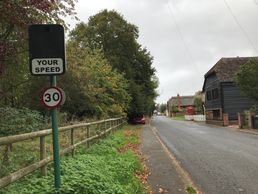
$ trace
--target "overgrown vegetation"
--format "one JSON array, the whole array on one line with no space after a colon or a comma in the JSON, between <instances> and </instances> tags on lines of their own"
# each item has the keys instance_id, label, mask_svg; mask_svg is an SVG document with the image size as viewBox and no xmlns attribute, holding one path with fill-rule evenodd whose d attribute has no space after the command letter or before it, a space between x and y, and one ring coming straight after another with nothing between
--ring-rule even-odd
<instances>
[{"instance_id":1,"label":"overgrown vegetation","mask_svg":"<svg viewBox=\"0 0 258 194\"><path fill-rule=\"evenodd\" d=\"M235 80L237 85L241 90L243 94L254 100L254 104L251 110L257 113L258 113L258 70L258 61L255 59L253 59L242 65L239 70L235 77Z\"/></svg>"},{"instance_id":2,"label":"overgrown vegetation","mask_svg":"<svg viewBox=\"0 0 258 194\"><path fill-rule=\"evenodd\" d=\"M120 194L145 193L142 185L139 179L134 175L135 173L144 170L137 155L130 149L124 149L125 145L138 144L138 138L136 130L130 127L129 133L125 133L125 130L120 130L113 135L87 149L83 147L77 151L74 157L69 156L62 159L61 162L62 185L61 192L63 194L104 194L102 193L111 194ZM53 168L50 166L48 176L44 177L40 177L38 174L30 175L26 177L18 182L11 185L0 192L2 194L17 194L15 193L31 194L35 193L50 194L54 193L54 185Z\"/></svg>"},{"instance_id":3,"label":"overgrown vegetation","mask_svg":"<svg viewBox=\"0 0 258 194\"><path fill-rule=\"evenodd\" d=\"M114 69L118 72L124 75L124 77L127 81L128 85L127 91L131 98L132 99L125 110L129 117L133 117L137 115L145 114L150 115L156 107L154 101L157 95L155 91L157 87L158 82L155 76L155 70L152 66L153 57L151 55L144 47L137 42L139 35L138 27L126 21L122 15L113 10L112 11L104 10L89 18L88 23L80 22L70 34L70 44L76 45L76 48L80 47L84 49L88 48L92 50L100 50L104 57L112 67Z\"/></svg>"},{"instance_id":4,"label":"overgrown vegetation","mask_svg":"<svg viewBox=\"0 0 258 194\"><path fill-rule=\"evenodd\" d=\"M203 108L202 95L202 91L198 91L197 93L196 91L194 98L194 102L196 114L203 114Z\"/></svg>"},{"instance_id":5,"label":"overgrown vegetation","mask_svg":"<svg viewBox=\"0 0 258 194\"><path fill-rule=\"evenodd\" d=\"M45 125L44 119L42 115L39 112L30 110L26 108L17 109L9 107L3 107L5 108L0 108L0 137L2 136L6 136L14 134L19 134L29 132L36 131L43 128Z\"/></svg>"},{"instance_id":6,"label":"overgrown vegetation","mask_svg":"<svg viewBox=\"0 0 258 194\"><path fill-rule=\"evenodd\" d=\"M159 107L161 113L165 114L165 113L167 109L167 104L161 104Z\"/></svg>"},{"instance_id":7,"label":"overgrown vegetation","mask_svg":"<svg viewBox=\"0 0 258 194\"><path fill-rule=\"evenodd\" d=\"M39 147L40 138L35 138L24 141L18 142L4 146L0 146L0 178L12 173L20 169L30 165L38 161L40 152ZM71 142L71 131L66 131L59 133L59 141L60 151L70 146ZM83 128L77 128L73 133L73 137L74 143L80 142L85 139L87 135L87 131ZM52 139L52 135L45 136L46 156L53 156ZM94 125L89 128L90 130L90 136L93 136L106 128L96 125Z\"/></svg>"},{"instance_id":8,"label":"overgrown vegetation","mask_svg":"<svg viewBox=\"0 0 258 194\"><path fill-rule=\"evenodd\" d=\"M195 189L193 187L189 186L186 188L187 193L192 194L196 194L197 193Z\"/></svg>"},{"instance_id":9,"label":"overgrown vegetation","mask_svg":"<svg viewBox=\"0 0 258 194\"><path fill-rule=\"evenodd\" d=\"M68 120L85 118L104 118L128 115L132 117L139 114L151 114L154 109L154 100L156 96L157 80L155 76L155 70L152 66L153 59L149 52L141 45L137 41L139 34L137 26L131 24L124 19L122 15L114 11L103 10L99 13L90 17L88 22L78 24L69 34L66 47L68 72L64 75L58 77L57 85L66 92L66 102L59 110L66 113ZM40 77L31 76L29 72L28 51L28 25L36 23L58 23L66 26L65 22L62 18L70 16L75 18L74 7L76 0L69 0L59 1L55 0L15 1L0 1L0 104L1 107L26 108L39 111L43 115L49 115L48 111L40 104L40 96L43 88L48 87L50 79L46 76Z\"/></svg>"}]
</instances>

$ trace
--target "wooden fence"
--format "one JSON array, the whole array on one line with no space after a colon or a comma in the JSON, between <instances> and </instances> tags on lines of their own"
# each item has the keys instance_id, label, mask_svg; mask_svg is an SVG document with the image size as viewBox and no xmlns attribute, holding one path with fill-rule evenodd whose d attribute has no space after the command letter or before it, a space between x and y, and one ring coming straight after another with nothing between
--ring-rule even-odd
<instances>
[{"instance_id":1,"label":"wooden fence","mask_svg":"<svg viewBox=\"0 0 258 194\"><path fill-rule=\"evenodd\" d=\"M73 154L76 147L80 145L86 144L88 148L91 140L98 139L105 135L118 127L122 125L126 122L124 118L114 118L105 120L88 123L82 123L63 127L59 127L59 135L63 132L70 131L70 146L65 148L59 152L60 156L70 152ZM0 146L9 146L15 143L36 138L39 138L40 150L40 156L39 161L30 165L20 169L4 177L0 178L0 188L4 187L31 173L39 168L43 176L47 174L46 168L47 164L53 161L53 156L47 157L46 152L46 136L51 135L52 133L52 129L45 129L47 130L42 130L34 132L17 135L9 136L0 138ZM74 133L76 129L81 129L86 130L86 138L79 142L75 143L74 138ZM92 137L90 131L93 126L97 132Z\"/></svg>"}]
</instances>

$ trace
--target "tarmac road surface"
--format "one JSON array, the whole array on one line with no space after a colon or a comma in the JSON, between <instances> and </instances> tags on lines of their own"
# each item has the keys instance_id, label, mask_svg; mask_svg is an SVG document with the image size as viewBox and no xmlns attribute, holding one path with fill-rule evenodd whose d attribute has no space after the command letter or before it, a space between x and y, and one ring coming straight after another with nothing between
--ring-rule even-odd
<instances>
[{"instance_id":1,"label":"tarmac road surface","mask_svg":"<svg viewBox=\"0 0 258 194\"><path fill-rule=\"evenodd\" d=\"M176 157L181 163L181 165L189 174L194 182L203 193L212 194L234 194L239 193L254 194L258 193L258 135L250 134L239 132L233 129L213 126L186 121L176 121L163 116L157 116L152 118L150 125L157 130L157 132L161 139L168 148Z\"/></svg>"}]
</instances>

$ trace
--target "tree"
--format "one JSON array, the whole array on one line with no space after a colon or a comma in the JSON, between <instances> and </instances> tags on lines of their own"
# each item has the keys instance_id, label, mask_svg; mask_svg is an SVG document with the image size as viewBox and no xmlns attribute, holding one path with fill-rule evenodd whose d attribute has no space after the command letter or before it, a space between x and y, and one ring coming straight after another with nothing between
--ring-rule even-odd
<instances>
[{"instance_id":1,"label":"tree","mask_svg":"<svg viewBox=\"0 0 258 194\"><path fill-rule=\"evenodd\" d=\"M177 106L176 105L172 105L171 110L171 112L177 114L175 113L179 112L179 110Z\"/></svg>"},{"instance_id":2,"label":"tree","mask_svg":"<svg viewBox=\"0 0 258 194\"><path fill-rule=\"evenodd\" d=\"M155 76L155 70L152 66L152 58L149 52L138 43L137 44L138 32L138 28L134 25L127 22L120 14L115 11L109 11L105 10L89 18L89 23L79 23L71 33L71 40L75 40L82 47L88 47L92 49L100 49L111 66L123 75L129 82L128 92L132 99L131 103L127 110L128 117L133 117L134 115L145 114L151 114L155 107L154 99L157 95L155 91L158 82Z\"/></svg>"},{"instance_id":3,"label":"tree","mask_svg":"<svg viewBox=\"0 0 258 194\"><path fill-rule=\"evenodd\" d=\"M257 102L258 102L258 62L256 59L252 59L245 64L241 66L238 72L235 77L236 84L245 95L253 99Z\"/></svg>"},{"instance_id":4,"label":"tree","mask_svg":"<svg viewBox=\"0 0 258 194\"><path fill-rule=\"evenodd\" d=\"M111 67L100 50L92 50L86 47L80 47L78 42L74 39L70 39L67 44L67 54L69 70L69 73L61 78L61 85L67 93L67 101L63 107L63 110L67 111L79 117L84 116L109 117L123 116L128 106L131 97L127 94L128 84L122 75Z\"/></svg>"},{"instance_id":5,"label":"tree","mask_svg":"<svg viewBox=\"0 0 258 194\"><path fill-rule=\"evenodd\" d=\"M202 97L202 93L203 92L199 91L195 93L194 102L195 108L197 113L202 113L203 115L203 106Z\"/></svg>"},{"instance_id":6,"label":"tree","mask_svg":"<svg viewBox=\"0 0 258 194\"><path fill-rule=\"evenodd\" d=\"M160 111L161 113L165 113L165 112L167 109L167 104L161 104L160 107Z\"/></svg>"},{"instance_id":7,"label":"tree","mask_svg":"<svg viewBox=\"0 0 258 194\"><path fill-rule=\"evenodd\" d=\"M0 104L4 106L22 106L23 102L28 98L27 93L27 88L33 79L29 74L28 61L28 38L27 31L28 25L36 23L59 23L67 26L62 18L69 16L75 16L74 7L74 2L77 0L65 0L61 1L57 0L29 0L31 1L23 0L2 0L0 3L0 77L1 75L0 84Z\"/></svg>"},{"instance_id":8,"label":"tree","mask_svg":"<svg viewBox=\"0 0 258 194\"><path fill-rule=\"evenodd\" d=\"M102 49L105 57L110 63L114 67L120 71L120 72L125 73L125 77L130 79L133 75L132 74L132 70L133 70L131 65L134 60L136 52L139 47L138 43L135 41L138 37L138 29L135 25L131 24L124 20L122 15L113 10L111 11L104 10L99 13L95 15L90 17L87 24L83 23L78 24L75 29L71 33L71 37L79 42L82 46L91 48L92 49Z\"/></svg>"}]
</instances>

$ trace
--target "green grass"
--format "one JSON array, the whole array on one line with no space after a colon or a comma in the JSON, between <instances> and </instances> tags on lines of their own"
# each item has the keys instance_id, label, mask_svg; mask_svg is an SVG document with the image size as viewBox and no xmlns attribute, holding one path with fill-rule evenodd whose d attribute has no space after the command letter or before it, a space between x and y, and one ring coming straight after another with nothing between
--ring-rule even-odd
<instances>
[{"instance_id":1,"label":"green grass","mask_svg":"<svg viewBox=\"0 0 258 194\"><path fill-rule=\"evenodd\" d=\"M170 117L175 120L185 121L185 117L183 116L176 116L174 117Z\"/></svg>"},{"instance_id":2,"label":"green grass","mask_svg":"<svg viewBox=\"0 0 258 194\"><path fill-rule=\"evenodd\" d=\"M39 144L40 140L39 138L33 138L35 139L31 139L20 142L14 143L12 145L12 151L8 152L8 160L6 163L4 158L6 147L7 146L0 146L0 178L1 178L24 167L25 167L39 161L39 156L40 148ZM62 150L70 146L70 131L65 131L67 132L63 132L59 133L59 140L60 150ZM74 131L74 142L76 143L86 138L86 130L82 129L78 129ZM52 156L53 152L52 145L52 135L49 135L45 137L46 143L46 151L47 157ZM91 126L91 136L95 134L96 134L97 130L99 130Z\"/></svg>"},{"instance_id":3,"label":"green grass","mask_svg":"<svg viewBox=\"0 0 258 194\"><path fill-rule=\"evenodd\" d=\"M134 176L135 171L142 171L143 168L136 154L131 150L120 153L118 149L129 143L136 143L139 141L135 129L131 129L132 133L130 136L125 136L124 129L118 131L114 134L87 149L83 146L78 149L74 157L68 156L61 158L61 180L62 184L61 191L62 194L140 194L145 192L139 179ZM14 194L18 193L27 194L50 194L54 193L54 184L53 169L50 165L48 171L48 176L42 177L37 173L28 176L0 191L1 194ZM130 126L125 126L130 128L135 128Z\"/></svg>"},{"instance_id":4,"label":"green grass","mask_svg":"<svg viewBox=\"0 0 258 194\"><path fill-rule=\"evenodd\" d=\"M193 187L189 186L186 188L186 191L190 194L196 194L197 193L195 189Z\"/></svg>"}]
</instances>

